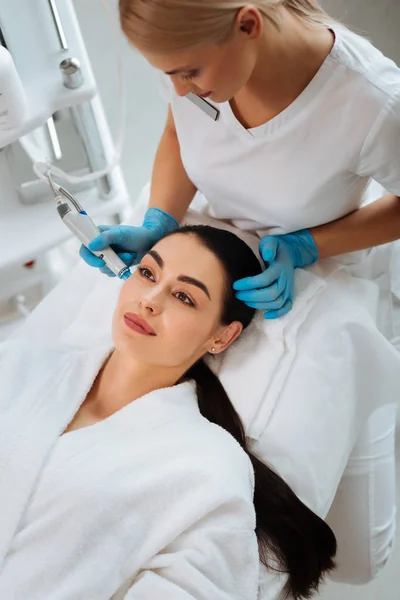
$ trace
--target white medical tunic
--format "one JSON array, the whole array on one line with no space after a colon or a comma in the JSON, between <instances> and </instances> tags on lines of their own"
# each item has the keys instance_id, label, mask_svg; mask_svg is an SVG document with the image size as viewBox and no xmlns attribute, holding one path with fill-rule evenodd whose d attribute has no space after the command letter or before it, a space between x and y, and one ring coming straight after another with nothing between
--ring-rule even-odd
<instances>
[{"instance_id":1,"label":"white medical tunic","mask_svg":"<svg viewBox=\"0 0 400 600\"><path fill-rule=\"evenodd\" d=\"M299 97L279 115L258 128L246 129L236 118L228 102L214 105L220 110L219 120L214 121L188 99L176 95L168 82L168 92L180 145L183 164L189 177L208 202L211 216L232 221L239 228L264 234L281 233L312 227L343 217L361 206L364 191L370 179L374 179L390 192L400 196L400 69L366 40L343 27L334 28L335 40L333 48L314 78Z\"/></svg>"}]
</instances>

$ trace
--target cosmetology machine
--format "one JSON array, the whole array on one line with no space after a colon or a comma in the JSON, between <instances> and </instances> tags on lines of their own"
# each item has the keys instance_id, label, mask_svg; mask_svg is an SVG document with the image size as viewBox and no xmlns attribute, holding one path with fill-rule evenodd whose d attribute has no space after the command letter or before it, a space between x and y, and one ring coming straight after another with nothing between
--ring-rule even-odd
<instances>
[{"instance_id":1,"label":"cosmetology machine","mask_svg":"<svg viewBox=\"0 0 400 600\"><path fill-rule=\"evenodd\" d=\"M44 175L50 167L53 180L68 190L97 223L120 215L127 205L127 194L119 165L124 115L121 66L115 82L120 98L120 135L115 148L111 138L87 53L81 35L72 0L0 0L0 321L0 325L14 316L18 309L23 313L42 298L44 275L39 258L71 236L57 209L52 188ZM116 36L109 39L106 51L118 54L118 24L112 12L110 29L114 29ZM62 202L66 211L68 199L64 196Z\"/></svg>"}]
</instances>

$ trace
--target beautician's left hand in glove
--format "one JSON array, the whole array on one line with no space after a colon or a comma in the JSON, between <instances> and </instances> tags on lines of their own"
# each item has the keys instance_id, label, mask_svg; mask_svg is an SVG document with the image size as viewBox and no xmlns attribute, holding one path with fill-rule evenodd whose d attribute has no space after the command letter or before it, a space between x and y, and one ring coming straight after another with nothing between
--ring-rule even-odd
<instances>
[{"instance_id":1,"label":"beautician's left hand in glove","mask_svg":"<svg viewBox=\"0 0 400 600\"><path fill-rule=\"evenodd\" d=\"M252 308L265 311L264 318L273 319L283 316L291 310L293 301L294 285L294 272L296 268L301 268L312 264L318 260L318 250L312 237L308 230L302 230L293 233L274 236L266 236L260 240L259 251L267 269L259 275L239 280L234 283L233 287L236 292L236 297Z\"/></svg>"}]
</instances>

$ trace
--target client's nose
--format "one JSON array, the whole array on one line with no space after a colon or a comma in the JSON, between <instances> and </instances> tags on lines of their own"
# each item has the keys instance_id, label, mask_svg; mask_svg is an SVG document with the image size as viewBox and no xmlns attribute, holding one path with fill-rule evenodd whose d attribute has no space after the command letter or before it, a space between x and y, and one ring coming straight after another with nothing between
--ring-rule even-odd
<instances>
[{"instance_id":1,"label":"client's nose","mask_svg":"<svg viewBox=\"0 0 400 600\"><path fill-rule=\"evenodd\" d=\"M159 314L161 310L162 306L161 294L155 290L152 290L142 295L142 296L139 300L139 306L145 311L152 314Z\"/></svg>"}]
</instances>

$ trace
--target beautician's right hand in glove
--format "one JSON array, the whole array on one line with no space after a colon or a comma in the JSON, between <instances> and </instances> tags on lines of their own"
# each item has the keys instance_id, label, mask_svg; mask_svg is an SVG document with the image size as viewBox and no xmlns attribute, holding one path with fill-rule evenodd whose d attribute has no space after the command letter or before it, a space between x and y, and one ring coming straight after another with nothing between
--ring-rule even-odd
<instances>
[{"instance_id":1,"label":"beautician's right hand in glove","mask_svg":"<svg viewBox=\"0 0 400 600\"><path fill-rule=\"evenodd\" d=\"M136 227L123 225L113 226L99 226L100 234L89 243L89 250L83 245L81 246L80 253L81 258L89 265L100 269L101 272L110 276L114 276L103 260L93 254L90 250L96 251L100 251L109 246L113 248L124 263L130 266L139 262L144 254L159 240L168 233L173 231L179 227L178 222L169 214L157 208L149 208L146 212L142 226Z\"/></svg>"}]
</instances>

